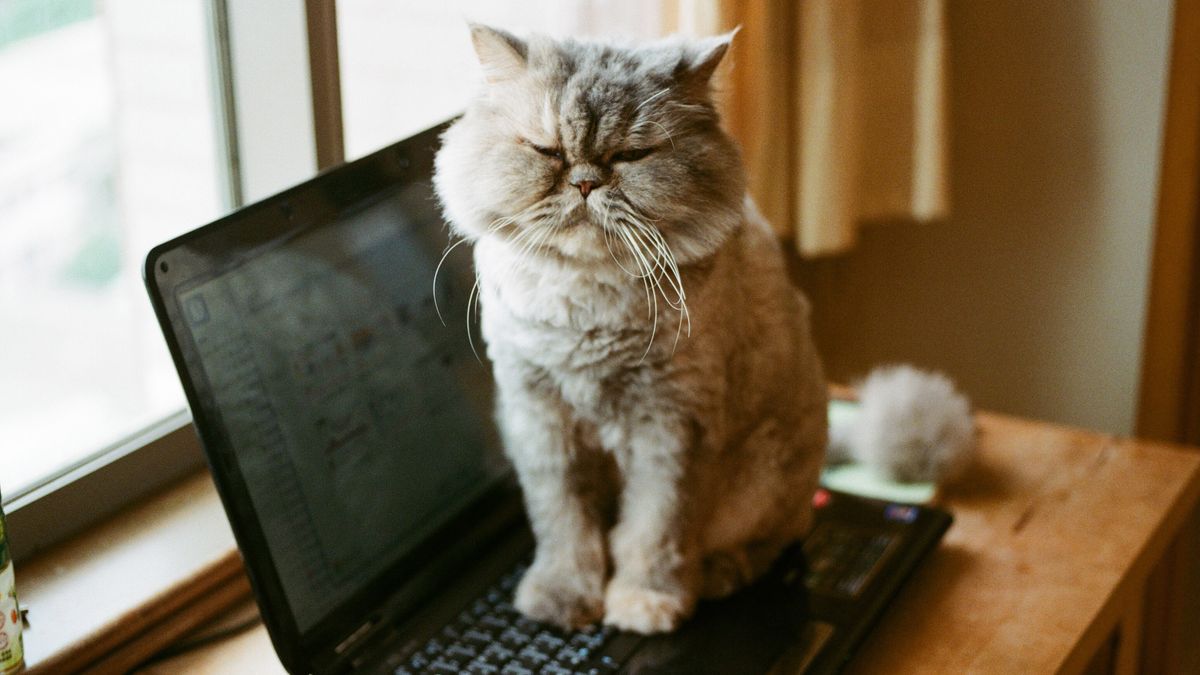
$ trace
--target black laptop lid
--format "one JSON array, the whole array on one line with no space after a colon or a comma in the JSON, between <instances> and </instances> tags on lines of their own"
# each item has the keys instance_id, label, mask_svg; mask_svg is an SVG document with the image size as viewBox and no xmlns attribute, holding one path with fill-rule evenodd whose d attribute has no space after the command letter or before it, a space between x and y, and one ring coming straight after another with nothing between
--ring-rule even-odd
<instances>
[{"instance_id":1,"label":"black laptop lid","mask_svg":"<svg viewBox=\"0 0 1200 675\"><path fill-rule=\"evenodd\" d=\"M433 199L430 178L439 129L433 129L155 248L146 258L146 283L185 388L195 422L278 651L289 669L307 670L382 602L437 551L451 521L494 491L506 472L491 425L490 372L473 350L467 304L474 279L465 247L445 259L434 287L434 274L447 246L446 229Z\"/></svg>"}]
</instances>

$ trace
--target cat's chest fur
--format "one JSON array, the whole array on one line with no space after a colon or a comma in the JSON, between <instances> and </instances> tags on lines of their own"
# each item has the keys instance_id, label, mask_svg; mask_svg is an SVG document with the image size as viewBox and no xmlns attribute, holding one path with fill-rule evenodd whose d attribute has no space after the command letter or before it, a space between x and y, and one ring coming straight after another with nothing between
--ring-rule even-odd
<instances>
[{"instance_id":1,"label":"cat's chest fur","mask_svg":"<svg viewBox=\"0 0 1200 675\"><path fill-rule=\"evenodd\" d=\"M651 345L652 312L642 282L616 267L600 265L593 268L565 264L551 259L525 260L514 264L513 253L502 244L483 241L476 246L476 262L479 273L482 332L493 360L517 359L552 374L563 396L579 407L595 407L618 382L614 381L648 364L665 342L669 347L675 334L667 334L661 326L672 320L674 310L659 301L659 332L649 355L646 348Z\"/></svg>"}]
</instances>

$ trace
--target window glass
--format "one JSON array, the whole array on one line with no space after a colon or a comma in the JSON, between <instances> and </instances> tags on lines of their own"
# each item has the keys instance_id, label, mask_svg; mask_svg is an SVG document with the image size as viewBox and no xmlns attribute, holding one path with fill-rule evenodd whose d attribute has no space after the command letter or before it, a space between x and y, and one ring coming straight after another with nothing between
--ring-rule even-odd
<instances>
[{"instance_id":1,"label":"window glass","mask_svg":"<svg viewBox=\"0 0 1200 675\"><path fill-rule=\"evenodd\" d=\"M0 0L0 75L5 99L0 108L0 484L7 499L184 407L183 396L142 287L139 267L149 247L218 216L222 205L205 0Z\"/></svg>"},{"instance_id":2,"label":"window glass","mask_svg":"<svg viewBox=\"0 0 1200 675\"><path fill-rule=\"evenodd\" d=\"M657 4L636 0L339 0L337 10L339 51L346 158L356 158L460 113L476 86L479 70L470 44L467 20L482 22L522 34L538 32L554 35L608 35L630 37L649 37L659 34L663 20Z\"/></svg>"}]
</instances>

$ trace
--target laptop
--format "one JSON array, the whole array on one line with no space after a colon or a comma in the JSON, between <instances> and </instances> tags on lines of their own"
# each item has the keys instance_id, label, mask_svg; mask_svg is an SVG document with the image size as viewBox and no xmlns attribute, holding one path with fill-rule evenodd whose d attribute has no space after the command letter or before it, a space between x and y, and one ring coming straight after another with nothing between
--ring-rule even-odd
<instances>
[{"instance_id":1,"label":"laptop","mask_svg":"<svg viewBox=\"0 0 1200 675\"><path fill-rule=\"evenodd\" d=\"M935 546L951 519L936 508L872 501L823 490L814 497L818 518L813 534L787 551L765 578L728 599L701 603L695 616L674 634L646 637L598 627L567 633L520 616L509 602L533 547L518 488L502 453L493 421L491 374L478 333L471 256L465 245L452 249L430 185L441 125L329 172L152 249L144 265L146 286L182 382L213 477L237 540L267 630L282 663L290 673L492 673L499 674L831 672L841 668L922 557Z\"/></svg>"}]
</instances>

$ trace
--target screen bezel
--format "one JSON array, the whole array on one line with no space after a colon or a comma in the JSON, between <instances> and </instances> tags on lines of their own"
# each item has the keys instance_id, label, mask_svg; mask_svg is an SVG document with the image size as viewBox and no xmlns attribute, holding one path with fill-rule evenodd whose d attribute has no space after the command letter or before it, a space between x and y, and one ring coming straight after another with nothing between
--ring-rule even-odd
<instances>
[{"instance_id":1,"label":"screen bezel","mask_svg":"<svg viewBox=\"0 0 1200 675\"><path fill-rule=\"evenodd\" d=\"M310 672L319 664L339 661L347 632L356 630L365 620L380 620L398 586L415 575L451 543L475 538L470 532L486 513L510 512L518 494L510 481L501 481L438 531L386 566L383 572L305 631L301 631L289 603L235 455L207 398L212 396L202 374L189 370L188 342L176 291L180 288L207 279L269 249L410 183L430 183L439 137L450 123L444 123L355 161L330 170L310 180L158 246L147 254L142 276L182 384L217 489L227 513L266 626L282 663L291 672Z\"/></svg>"}]
</instances>

